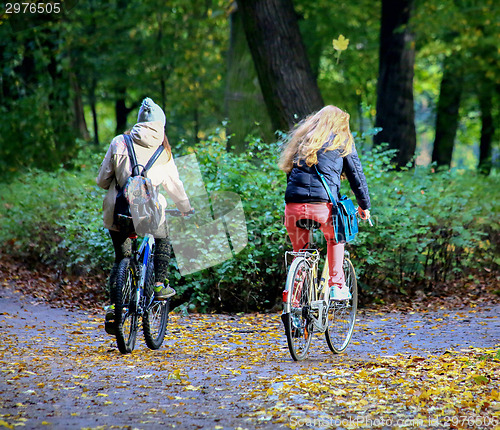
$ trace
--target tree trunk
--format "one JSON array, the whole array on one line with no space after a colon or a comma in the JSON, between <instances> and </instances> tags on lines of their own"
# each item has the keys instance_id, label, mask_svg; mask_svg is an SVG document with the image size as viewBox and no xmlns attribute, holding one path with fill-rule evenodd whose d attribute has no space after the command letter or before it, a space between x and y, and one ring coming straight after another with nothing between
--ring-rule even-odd
<instances>
[{"instance_id":1,"label":"tree trunk","mask_svg":"<svg viewBox=\"0 0 500 430\"><path fill-rule=\"evenodd\" d=\"M51 79L50 90L48 96L48 107L50 114L52 128L51 132L57 152L57 156L54 160L58 158L64 162L71 159L75 149L75 139L78 135L74 127L75 121L71 95L71 87L72 83L70 74L61 67L55 54L58 49L58 41L55 36L51 35L46 39L46 44L51 48L46 51L50 54L47 69ZM46 34L50 34L47 30Z\"/></svg>"},{"instance_id":2,"label":"tree trunk","mask_svg":"<svg viewBox=\"0 0 500 430\"><path fill-rule=\"evenodd\" d=\"M136 108L141 105L142 100L138 100L134 102L128 107L126 106L126 102L125 98L126 94L126 88L119 88L116 93L118 97L115 102L116 131L116 134L120 134L124 132L127 128L127 119L129 114Z\"/></svg>"},{"instance_id":3,"label":"tree trunk","mask_svg":"<svg viewBox=\"0 0 500 430\"><path fill-rule=\"evenodd\" d=\"M126 106L125 98L122 96L115 101L116 131L117 135L122 133L126 130L127 126L127 118L130 111Z\"/></svg>"},{"instance_id":4,"label":"tree trunk","mask_svg":"<svg viewBox=\"0 0 500 430\"><path fill-rule=\"evenodd\" d=\"M160 79L160 83L161 101L161 107L165 112L166 110L166 81L162 76Z\"/></svg>"},{"instance_id":5,"label":"tree trunk","mask_svg":"<svg viewBox=\"0 0 500 430\"><path fill-rule=\"evenodd\" d=\"M0 74L0 105L5 106L6 106L7 94L8 89L7 91L8 86L3 74L4 73ZM4 51L5 53L5 47L4 43L0 42L0 62L5 65Z\"/></svg>"},{"instance_id":6,"label":"tree trunk","mask_svg":"<svg viewBox=\"0 0 500 430\"><path fill-rule=\"evenodd\" d=\"M97 72L94 63L91 68L91 74L89 92L89 102L92 116L93 128L93 141L96 146L99 145L99 131L97 111L97 99L96 95L97 83ZM90 14L91 18L90 23L90 34L95 34L97 26L96 19L96 8L97 6L95 0L90 0L89 3Z\"/></svg>"},{"instance_id":7,"label":"tree trunk","mask_svg":"<svg viewBox=\"0 0 500 430\"><path fill-rule=\"evenodd\" d=\"M89 95L89 99L92 116L93 121L94 141L94 145L99 145L99 137L98 122L96 104L97 103L96 98L96 90L97 84L95 76L94 76L91 81Z\"/></svg>"},{"instance_id":8,"label":"tree trunk","mask_svg":"<svg viewBox=\"0 0 500 430\"><path fill-rule=\"evenodd\" d=\"M84 113L84 109L83 105L81 88L74 73L70 71L70 83L72 88L73 106L73 126L77 134L77 136L85 140L90 140L90 135L88 130Z\"/></svg>"},{"instance_id":9,"label":"tree trunk","mask_svg":"<svg viewBox=\"0 0 500 430\"><path fill-rule=\"evenodd\" d=\"M235 5L230 16L230 40L227 58L227 69L224 108L225 115L228 119L227 134L232 136L228 141L227 150L240 153L246 150L247 144L245 139L249 134L254 133L257 129L256 123L258 123L262 139L270 142L274 136L258 79L246 38L240 13Z\"/></svg>"},{"instance_id":10,"label":"tree trunk","mask_svg":"<svg viewBox=\"0 0 500 430\"><path fill-rule=\"evenodd\" d=\"M247 40L253 59L260 85L274 130L287 130L305 116L323 107L323 101L309 63L293 6L292 0L236 0L240 11Z\"/></svg>"},{"instance_id":11,"label":"tree trunk","mask_svg":"<svg viewBox=\"0 0 500 430\"><path fill-rule=\"evenodd\" d=\"M492 167L492 143L495 132L495 128L492 111L493 107L492 97L493 97L494 86L484 78L485 80L479 91L479 99L482 125L481 130L480 147L478 169L482 174L489 175Z\"/></svg>"},{"instance_id":12,"label":"tree trunk","mask_svg":"<svg viewBox=\"0 0 500 430\"><path fill-rule=\"evenodd\" d=\"M435 138L432 156L432 161L437 163L438 166L451 165L455 137L459 122L459 111L463 77L462 75L460 62L456 59L455 55L451 55L444 60L443 69L443 75L441 83L439 101L438 101L436 121Z\"/></svg>"},{"instance_id":13,"label":"tree trunk","mask_svg":"<svg viewBox=\"0 0 500 430\"><path fill-rule=\"evenodd\" d=\"M16 73L20 78L20 83L12 82L13 88L17 87L17 93L12 93L14 99L20 98L32 94L38 83L39 78L36 67L35 60L35 53L32 41L28 39L24 44L25 47L21 64L16 69Z\"/></svg>"},{"instance_id":14,"label":"tree trunk","mask_svg":"<svg viewBox=\"0 0 500 430\"><path fill-rule=\"evenodd\" d=\"M159 58L164 58L163 40L164 36L163 29L164 24L162 18L162 14L158 12L157 17L158 31L156 40L157 44L157 54ZM160 104L161 108L165 111L166 107L166 81L164 75L164 71L160 70L159 82L160 84Z\"/></svg>"},{"instance_id":15,"label":"tree trunk","mask_svg":"<svg viewBox=\"0 0 500 430\"><path fill-rule=\"evenodd\" d=\"M398 167L403 167L414 158L416 144L416 134L414 120L413 82L415 49L412 35L408 27L413 5L413 0L382 0L382 11L380 41L379 72L377 91L377 111L375 127L381 127L382 131L374 137L374 143L378 145L384 142L389 143L389 148L398 150L395 160Z\"/></svg>"},{"instance_id":16,"label":"tree trunk","mask_svg":"<svg viewBox=\"0 0 500 430\"><path fill-rule=\"evenodd\" d=\"M197 107L195 107L193 112L194 138L195 143L199 143L200 141L199 135L200 127L199 115L199 111Z\"/></svg>"}]
</instances>

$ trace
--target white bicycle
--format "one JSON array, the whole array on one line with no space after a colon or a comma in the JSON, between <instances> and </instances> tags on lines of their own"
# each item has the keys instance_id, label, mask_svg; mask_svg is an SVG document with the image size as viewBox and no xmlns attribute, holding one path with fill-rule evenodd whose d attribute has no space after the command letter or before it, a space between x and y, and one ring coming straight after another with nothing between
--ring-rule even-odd
<instances>
[{"instance_id":1,"label":"white bicycle","mask_svg":"<svg viewBox=\"0 0 500 430\"><path fill-rule=\"evenodd\" d=\"M354 268L349 257L349 253L345 251L343 267L345 279L345 284L350 293L350 298L341 301L330 298L330 288L328 284L329 274L328 261L324 258L323 270L319 273L319 265L321 258L320 251L312 244L313 230L318 227L317 223L307 222L300 226L310 231L308 248L297 252L285 252L285 261L289 267L285 289L283 293L283 308L282 319L290 353L294 361L302 360L306 357L309 350L314 332L325 333L325 337L330 350L337 354L343 352L347 347L352 337L356 318L358 298L357 282ZM290 266L288 260L292 260Z\"/></svg>"}]
</instances>

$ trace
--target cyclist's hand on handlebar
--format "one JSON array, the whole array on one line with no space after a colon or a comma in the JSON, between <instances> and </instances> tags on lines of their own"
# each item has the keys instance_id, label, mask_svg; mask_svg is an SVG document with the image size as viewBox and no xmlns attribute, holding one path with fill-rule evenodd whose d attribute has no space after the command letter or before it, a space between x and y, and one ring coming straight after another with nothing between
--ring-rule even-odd
<instances>
[{"instance_id":1,"label":"cyclist's hand on handlebar","mask_svg":"<svg viewBox=\"0 0 500 430\"><path fill-rule=\"evenodd\" d=\"M358 211L360 218L366 221L373 227L373 222L372 224L370 210L364 210L360 207L358 205Z\"/></svg>"},{"instance_id":2,"label":"cyclist's hand on handlebar","mask_svg":"<svg viewBox=\"0 0 500 430\"><path fill-rule=\"evenodd\" d=\"M191 207L190 211L186 212L183 212L182 215L183 217L187 217L194 214L195 212L196 211L192 208Z\"/></svg>"},{"instance_id":3,"label":"cyclist's hand on handlebar","mask_svg":"<svg viewBox=\"0 0 500 430\"><path fill-rule=\"evenodd\" d=\"M358 212L361 219L366 220L370 219L370 210L364 210L360 207L358 207Z\"/></svg>"}]
</instances>

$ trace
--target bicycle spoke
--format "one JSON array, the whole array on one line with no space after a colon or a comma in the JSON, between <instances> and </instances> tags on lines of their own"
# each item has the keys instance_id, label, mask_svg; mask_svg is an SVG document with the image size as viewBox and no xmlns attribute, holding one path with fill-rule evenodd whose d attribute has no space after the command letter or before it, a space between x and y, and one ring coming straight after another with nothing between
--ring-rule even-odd
<instances>
[{"instance_id":1,"label":"bicycle spoke","mask_svg":"<svg viewBox=\"0 0 500 430\"><path fill-rule=\"evenodd\" d=\"M351 294L351 299L342 301L331 300L328 318L328 328L325 334L329 348L335 353L340 353L346 349L351 339L355 323L357 308L357 284L354 269L350 260L346 258L343 265L346 286Z\"/></svg>"},{"instance_id":2,"label":"bicycle spoke","mask_svg":"<svg viewBox=\"0 0 500 430\"><path fill-rule=\"evenodd\" d=\"M288 301L290 312L282 315L282 317L285 327L285 331L291 356L295 360L302 360L306 356L310 346L313 332L311 321L309 314L309 293L311 289L311 284L310 267L306 259L302 258L297 258L291 265L287 280Z\"/></svg>"},{"instance_id":3,"label":"bicycle spoke","mask_svg":"<svg viewBox=\"0 0 500 430\"><path fill-rule=\"evenodd\" d=\"M168 321L169 303L169 299L165 301L154 301L143 316L143 328L147 346L151 349L158 349L163 342Z\"/></svg>"},{"instance_id":4,"label":"bicycle spoke","mask_svg":"<svg viewBox=\"0 0 500 430\"><path fill-rule=\"evenodd\" d=\"M154 350L159 349L163 342L168 322L168 316L170 304L170 300L160 301L155 300L151 301L154 295L153 285L154 283L154 273L152 259L148 269L148 273L145 290L146 296L146 302L150 304L145 311L143 318L143 330L146 343L149 348Z\"/></svg>"},{"instance_id":5,"label":"bicycle spoke","mask_svg":"<svg viewBox=\"0 0 500 430\"><path fill-rule=\"evenodd\" d=\"M117 343L120 352L124 353L131 353L135 346L138 324L135 306L135 297L134 268L129 259L125 258L120 263L118 270L116 283L113 292L115 307L115 327Z\"/></svg>"}]
</instances>

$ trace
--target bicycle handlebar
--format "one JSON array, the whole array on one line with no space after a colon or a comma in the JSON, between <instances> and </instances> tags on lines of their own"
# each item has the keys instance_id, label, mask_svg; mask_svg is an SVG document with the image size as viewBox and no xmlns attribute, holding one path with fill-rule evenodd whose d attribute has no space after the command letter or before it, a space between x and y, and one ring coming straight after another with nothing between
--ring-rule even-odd
<instances>
[{"instance_id":1,"label":"bicycle handlebar","mask_svg":"<svg viewBox=\"0 0 500 430\"><path fill-rule=\"evenodd\" d=\"M165 213L171 216L178 217L192 215L195 213L195 210L193 209L186 213L184 213L177 209L167 209L166 208Z\"/></svg>"},{"instance_id":2,"label":"bicycle handlebar","mask_svg":"<svg viewBox=\"0 0 500 430\"><path fill-rule=\"evenodd\" d=\"M360 219L366 222L368 222L371 227L375 226L374 225L371 219L371 217L366 219L362 218L361 217L359 211L359 207L360 206L356 207L356 215L359 216Z\"/></svg>"},{"instance_id":3,"label":"bicycle handlebar","mask_svg":"<svg viewBox=\"0 0 500 430\"><path fill-rule=\"evenodd\" d=\"M165 214L167 214L171 216L178 217L182 216L182 212L177 209L166 209L165 212Z\"/></svg>"},{"instance_id":4,"label":"bicycle handlebar","mask_svg":"<svg viewBox=\"0 0 500 430\"><path fill-rule=\"evenodd\" d=\"M192 215L195 213L195 210L193 209L186 213L184 213L177 209L166 209L164 214L167 214L171 216L178 217ZM127 219L127 220L131 220L134 219L130 216L129 216L122 214L118 214L118 218Z\"/></svg>"}]
</instances>

